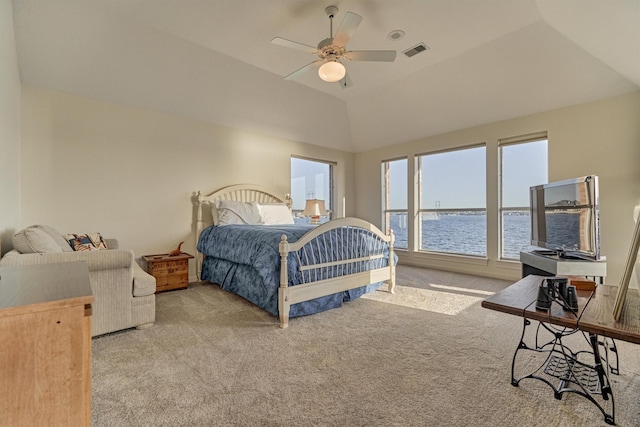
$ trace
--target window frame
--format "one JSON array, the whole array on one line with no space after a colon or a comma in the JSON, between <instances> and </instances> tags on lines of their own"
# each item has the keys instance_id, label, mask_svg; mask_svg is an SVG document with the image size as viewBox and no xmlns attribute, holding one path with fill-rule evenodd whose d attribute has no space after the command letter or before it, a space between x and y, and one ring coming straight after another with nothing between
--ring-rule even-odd
<instances>
[{"instance_id":1,"label":"window frame","mask_svg":"<svg viewBox=\"0 0 640 427\"><path fill-rule=\"evenodd\" d=\"M546 181L548 181L548 148L549 140L547 131L543 131L525 135L499 139L498 140L498 204L497 208L498 232L498 255L498 259L502 261L519 261L519 258L513 258L505 257L504 250L504 212L529 211L531 206L503 207L504 195L504 173L503 169L504 161L503 148L518 145L537 142L546 141L547 145L547 177Z\"/></svg>"},{"instance_id":2,"label":"window frame","mask_svg":"<svg viewBox=\"0 0 640 427\"><path fill-rule=\"evenodd\" d=\"M405 214L407 218L407 247L398 246L397 241L393 248L402 251L408 251L409 247L410 233L411 228L409 224L409 191L408 176L409 160L407 156L383 160L381 163L382 193L382 216L383 232L388 233L391 228L390 219L392 214ZM390 183L389 179L390 175L390 162L406 161L407 178L407 207L403 209L390 209Z\"/></svg>"},{"instance_id":3,"label":"window frame","mask_svg":"<svg viewBox=\"0 0 640 427\"><path fill-rule=\"evenodd\" d=\"M291 163L294 159L326 165L330 168L328 174L329 179L328 186L329 192L329 196L322 199L330 205L326 207L328 214L327 221L334 219L336 210L335 197L336 192L335 189L335 169L337 165L337 162L326 160L300 156L291 155L290 160L290 188L291 198L295 197L292 193L293 189L292 183L294 178L291 172ZM292 204L291 209L292 215L297 218L297 214L301 213L304 209L294 209ZM306 192L303 200L306 200Z\"/></svg>"},{"instance_id":4,"label":"window frame","mask_svg":"<svg viewBox=\"0 0 640 427\"><path fill-rule=\"evenodd\" d=\"M468 253L440 251L427 249L423 247L422 231L422 219L423 213L431 213L450 212L454 213L469 212L485 212L485 222L488 222L488 212L486 191L487 167L487 160L488 146L485 142L481 142L434 151L421 153L415 155L417 180L416 197L417 204L415 210L417 215L416 236L417 240L415 245L417 252L442 255L462 256L488 259L488 224L485 224L485 246L484 255ZM440 208L439 205L434 208L422 208L423 178L423 158L427 156L456 152L476 148L484 148L484 164L485 172L483 178L485 181L485 193L484 208Z\"/></svg>"}]
</instances>

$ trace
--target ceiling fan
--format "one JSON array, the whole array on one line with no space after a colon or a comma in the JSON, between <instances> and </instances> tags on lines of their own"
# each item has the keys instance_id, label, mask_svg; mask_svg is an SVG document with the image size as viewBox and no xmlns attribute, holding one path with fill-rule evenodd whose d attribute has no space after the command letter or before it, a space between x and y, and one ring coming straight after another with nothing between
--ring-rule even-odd
<instances>
[{"instance_id":1,"label":"ceiling fan","mask_svg":"<svg viewBox=\"0 0 640 427\"><path fill-rule=\"evenodd\" d=\"M340 26L334 36L333 31L333 19L338 10L337 6L329 6L324 10L330 20L330 32L329 37L323 40L315 47L281 38L276 36L271 43L303 51L317 55L319 59L312 62L284 77L287 81L300 76L311 69L318 68L318 73L321 79L328 82L339 82L342 88L348 87L352 84L344 65L345 60L358 61L371 61L394 62L397 52L393 50L367 50L349 51L345 48L349 40L359 25L363 18L355 13L350 12L346 13Z\"/></svg>"}]
</instances>

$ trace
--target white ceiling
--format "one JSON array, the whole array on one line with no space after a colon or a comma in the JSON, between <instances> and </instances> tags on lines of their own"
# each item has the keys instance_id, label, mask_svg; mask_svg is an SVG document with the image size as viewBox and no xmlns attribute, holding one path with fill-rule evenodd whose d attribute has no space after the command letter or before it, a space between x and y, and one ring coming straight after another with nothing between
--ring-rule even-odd
<instances>
[{"instance_id":1,"label":"white ceiling","mask_svg":"<svg viewBox=\"0 0 640 427\"><path fill-rule=\"evenodd\" d=\"M408 141L468 127L640 90L640 0L207 0L14 0L14 22L21 79L24 83L300 141L355 152ZM292 82L281 78L315 59L314 55L270 43L277 36L314 46L329 35L329 20L323 9L331 4L339 7L334 23L334 32L348 10L364 17L347 46L350 50L391 49L399 51L393 63L349 62L346 67L354 85L346 89L321 81L314 72ZM409 59L401 52L422 42L430 49ZM399 28L407 34L400 41L389 40L387 34Z\"/></svg>"}]
</instances>

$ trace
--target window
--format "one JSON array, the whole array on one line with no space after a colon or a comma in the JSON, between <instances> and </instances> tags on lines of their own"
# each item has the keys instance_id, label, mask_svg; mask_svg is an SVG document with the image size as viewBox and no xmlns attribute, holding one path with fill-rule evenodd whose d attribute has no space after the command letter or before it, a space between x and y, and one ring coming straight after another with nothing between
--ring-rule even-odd
<instances>
[{"instance_id":1,"label":"window","mask_svg":"<svg viewBox=\"0 0 640 427\"><path fill-rule=\"evenodd\" d=\"M536 137L529 137L500 141L500 202L501 258L508 259L519 259L519 252L531 250L530 242L529 187L548 182L548 169L547 140L546 134Z\"/></svg>"},{"instance_id":2,"label":"window","mask_svg":"<svg viewBox=\"0 0 640 427\"><path fill-rule=\"evenodd\" d=\"M487 256L486 177L486 150L485 145L424 155L418 158L420 206L419 237L420 249L428 251L479 256Z\"/></svg>"},{"instance_id":3,"label":"window","mask_svg":"<svg viewBox=\"0 0 640 427\"><path fill-rule=\"evenodd\" d=\"M384 227L384 231L393 230L395 239L394 248L408 248L408 204L407 188L408 174L407 167L408 163L406 158L397 160L387 161L382 163L383 201Z\"/></svg>"},{"instance_id":4,"label":"window","mask_svg":"<svg viewBox=\"0 0 640 427\"><path fill-rule=\"evenodd\" d=\"M307 199L316 199L323 200L328 214L325 216L321 216L320 221L322 223L330 220L332 216L333 202L333 166L331 163L291 157L291 196L293 201L292 210L296 224L310 224L310 218L302 215Z\"/></svg>"}]
</instances>

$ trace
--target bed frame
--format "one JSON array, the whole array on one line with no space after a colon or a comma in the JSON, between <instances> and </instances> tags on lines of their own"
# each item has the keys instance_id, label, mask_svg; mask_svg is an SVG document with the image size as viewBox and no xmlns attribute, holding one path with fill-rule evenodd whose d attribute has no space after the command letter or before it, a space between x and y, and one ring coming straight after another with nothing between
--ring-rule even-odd
<instances>
[{"instance_id":1,"label":"bed frame","mask_svg":"<svg viewBox=\"0 0 640 427\"><path fill-rule=\"evenodd\" d=\"M387 281L389 293L394 293L395 283L395 271L393 245L394 241L393 233L386 235L371 223L357 218L339 218L318 226L293 243L289 243L283 234L279 247L281 262L278 308L281 329L288 326L290 306L297 303L374 283ZM266 188L254 185L243 184L226 187L203 197L199 191L196 196L197 204L195 238L196 246L203 229L215 222L210 208L218 200L231 200L243 202L255 201L259 203L284 203L291 207L291 199L288 194L283 199ZM326 247L331 245L329 234L349 241L348 248L330 261L319 262L309 255L314 253L313 249L319 246ZM303 283L295 286L288 286L287 256L294 251L299 265L298 271L302 278ZM369 245L364 245L362 241L354 237L361 231L356 229L365 229L369 237ZM204 255L196 251L196 264L199 279ZM316 280L329 270L332 274L332 279ZM389 249L388 255L383 252L388 243Z\"/></svg>"}]
</instances>

